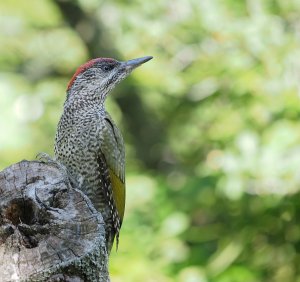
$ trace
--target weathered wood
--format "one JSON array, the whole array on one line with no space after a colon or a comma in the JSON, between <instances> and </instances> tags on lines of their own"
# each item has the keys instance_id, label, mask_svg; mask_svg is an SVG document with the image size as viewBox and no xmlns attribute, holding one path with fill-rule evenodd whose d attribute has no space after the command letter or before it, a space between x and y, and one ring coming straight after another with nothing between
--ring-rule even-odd
<instances>
[{"instance_id":1,"label":"weathered wood","mask_svg":"<svg viewBox=\"0 0 300 282\"><path fill-rule=\"evenodd\" d=\"M72 188L65 173L54 164L35 161L23 161L7 168L0 173L0 281L85 281L109 281L108 268L108 257L105 247L105 235L103 219L99 213L95 210L90 201L81 191Z\"/></svg>"}]
</instances>

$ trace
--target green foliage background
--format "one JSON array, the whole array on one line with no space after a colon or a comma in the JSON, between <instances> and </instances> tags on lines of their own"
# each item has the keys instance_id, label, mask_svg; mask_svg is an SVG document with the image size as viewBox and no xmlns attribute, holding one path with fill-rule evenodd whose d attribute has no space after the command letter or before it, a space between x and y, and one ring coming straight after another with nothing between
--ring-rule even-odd
<instances>
[{"instance_id":1,"label":"green foliage background","mask_svg":"<svg viewBox=\"0 0 300 282\"><path fill-rule=\"evenodd\" d=\"M300 228L299 223L300 203L299 199L300 177L300 109L299 105L300 45L300 0L185 0L148 1L48 0L11 0L0 2L0 69L0 169L23 159L33 159L40 150L53 155L53 143L56 126L62 110L67 83L77 66L94 57L113 57L124 60L146 55L153 55L154 59L137 70L112 93L107 105L124 134L127 148L127 208L118 252L111 257L111 281L247 282L266 281L291 282L300 281Z\"/></svg>"}]
</instances>

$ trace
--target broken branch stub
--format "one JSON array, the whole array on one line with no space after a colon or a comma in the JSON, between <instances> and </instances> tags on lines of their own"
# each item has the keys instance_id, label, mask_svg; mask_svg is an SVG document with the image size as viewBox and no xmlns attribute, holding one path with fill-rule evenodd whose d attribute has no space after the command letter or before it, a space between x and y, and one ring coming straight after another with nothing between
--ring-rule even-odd
<instances>
[{"instance_id":1,"label":"broken branch stub","mask_svg":"<svg viewBox=\"0 0 300 282\"><path fill-rule=\"evenodd\" d=\"M108 257L105 247L105 237L104 224L101 215L95 210L90 201L82 192L71 187L67 175L56 166L50 163L22 161L7 168L0 173L0 281L109 281L108 268Z\"/></svg>"}]
</instances>

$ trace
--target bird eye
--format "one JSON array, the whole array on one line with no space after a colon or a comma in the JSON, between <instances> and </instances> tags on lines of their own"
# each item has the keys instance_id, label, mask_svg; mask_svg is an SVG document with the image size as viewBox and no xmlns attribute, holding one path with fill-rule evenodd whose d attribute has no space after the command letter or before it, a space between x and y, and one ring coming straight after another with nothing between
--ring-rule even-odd
<instances>
[{"instance_id":1,"label":"bird eye","mask_svg":"<svg viewBox=\"0 0 300 282\"><path fill-rule=\"evenodd\" d=\"M111 65L104 65L102 68L103 70L107 72L108 71L109 71L114 67Z\"/></svg>"}]
</instances>

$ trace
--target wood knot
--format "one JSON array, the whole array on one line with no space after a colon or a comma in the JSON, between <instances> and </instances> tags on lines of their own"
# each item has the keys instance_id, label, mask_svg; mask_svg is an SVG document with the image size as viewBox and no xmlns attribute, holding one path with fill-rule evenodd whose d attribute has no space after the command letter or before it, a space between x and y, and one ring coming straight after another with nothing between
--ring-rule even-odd
<instances>
[{"instance_id":1,"label":"wood knot","mask_svg":"<svg viewBox=\"0 0 300 282\"><path fill-rule=\"evenodd\" d=\"M18 243L22 245L27 248L33 248L37 246L39 241L38 238L38 234L45 233L44 230L43 225L47 223L47 221L40 222L38 214L38 209L35 204L30 198L26 199L22 198L17 198L12 200L2 209L0 219L0 244L4 243L11 235L15 235L18 239Z\"/></svg>"},{"instance_id":2,"label":"wood knot","mask_svg":"<svg viewBox=\"0 0 300 282\"><path fill-rule=\"evenodd\" d=\"M32 200L30 199L26 199L20 198L22 199L16 199L12 200L8 206L6 208L4 212L4 217L14 225L17 226L21 223L26 223L24 224L30 225L36 222L34 211L34 205Z\"/></svg>"}]
</instances>

